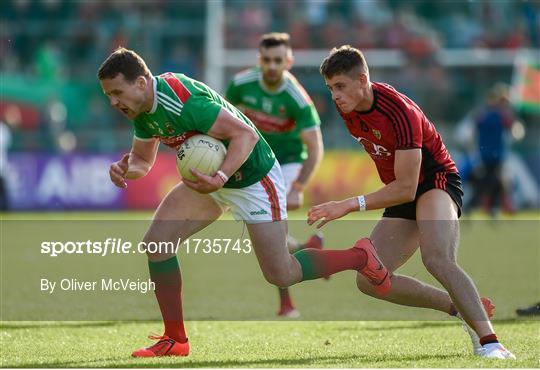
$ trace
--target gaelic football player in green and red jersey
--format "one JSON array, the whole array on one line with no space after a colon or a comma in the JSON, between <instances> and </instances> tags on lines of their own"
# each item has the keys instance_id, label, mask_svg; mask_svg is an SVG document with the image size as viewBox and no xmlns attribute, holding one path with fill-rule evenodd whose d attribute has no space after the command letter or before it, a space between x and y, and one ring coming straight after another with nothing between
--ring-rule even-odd
<instances>
[{"instance_id":1,"label":"gaelic football player in green and red jersey","mask_svg":"<svg viewBox=\"0 0 540 370\"><path fill-rule=\"evenodd\" d=\"M284 179L287 196L287 210L299 209L303 202L303 190L313 175L319 164L323 154L323 146L320 128L320 119L312 100L297 80L289 71L293 63L293 56L288 33L270 33L262 36L259 45L258 66L241 72L234 76L227 89L225 97L238 108L251 120L268 143L281 167ZM280 306L278 316L294 318L299 317L299 311L295 309L288 288L279 288ZM322 248L322 237L316 233L303 245L289 235L288 240L289 251L294 252L304 248Z\"/></svg>"},{"instance_id":2,"label":"gaelic football player in green and red jersey","mask_svg":"<svg viewBox=\"0 0 540 370\"><path fill-rule=\"evenodd\" d=\"M280 167L271 149L249 119L235 107L206 85L179 73L169 73L153 76L142 58L133 51L120 47L104 61L97 72L102 89L112 106L133 122L134 132L130 151L109 167L110 180L119 188L127 188L127 180L136 180L146 175L155 163L159 142L177 149L190 131L197 131L223 141L228 150L221 168L211 177L192 169L196 181L183 180L168 193L159 205L152 222L144 237L144 242L185 240L218 219L225 209L230 209L235 219L245 222L262 272L267 281L279 287L287 287L302 281L325 277L344 270L356 270L369 280L379 294L384 295L390 288L389 274L378 258L372 245L367 238L358 240L352 248L341 250L325 250L306 248L291 255L287 248L287 217L285 188ZM132 355L136 357L185 356L189 355L189 344L184 326L181 293L181 275L176 253L162 251L158 253L147 253L150 276L155 285L155 292L165 327L163 336L151 337L158 341L150 346L136 350Z\"/></svg>"}]
</instances>

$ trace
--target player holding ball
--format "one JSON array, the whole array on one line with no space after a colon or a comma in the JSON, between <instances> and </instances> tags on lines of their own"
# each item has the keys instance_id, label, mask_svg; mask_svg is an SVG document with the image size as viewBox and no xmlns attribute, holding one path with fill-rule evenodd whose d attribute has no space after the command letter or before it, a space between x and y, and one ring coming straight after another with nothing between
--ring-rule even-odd
<instances>
[{"instance_id":1,"label":"player holding ball","mask_svg":"<svg viewBox=\"0 0 540 370\"><path fill-rule=\"evenodd\" d=\"M146 175L155 163L159 142L177 149L185 139L187 132L194 131L210 136L223 142L228 149L223 162L216 174L207 175L192 169L195 181L185 179L171 190L160 203L143 241L150 242L185 240L218 219L225 210L230 209L235 219L245 222L261 270L266 280L279 287L287 287L302 281L316 279L347 270L358 271L369 280L379 294L384 295L390 287L388 272L379 260L371 243L366 239L359 240L349 249L340 250L302 249L291 256L287 247L287 216L285 187L280 167L271 149L250 120L235 107L206 85L179 73L167 73L153 77L142 58L131 50L119 48L104 61L97 72L102 89L112 106L133 122L134 135L130 152L111 165L109 173L112 183L121 188L127 187L127 180L136 180ZM155 285L155 292L165 327L163 336L154 337L156 344L133 351L133 357L188 356L190 348L184 325L181 292L182 281L177 255L170 252L147 253L150 276Z\"/></svg>"}]
</instances>

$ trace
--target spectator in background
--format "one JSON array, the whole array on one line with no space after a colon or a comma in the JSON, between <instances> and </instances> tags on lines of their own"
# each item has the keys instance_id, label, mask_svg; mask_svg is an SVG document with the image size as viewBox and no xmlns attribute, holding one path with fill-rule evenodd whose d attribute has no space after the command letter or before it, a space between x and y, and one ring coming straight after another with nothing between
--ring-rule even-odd
<instances>
[{"instance_id":1,"label":"spectator in background","mask_svg":"<svg viewBox=\"0 0 540 370\"><path fill-rule=\"evenodd\" d=\"M537 303L527 308L520 308L516 309L516 314L519 316L536 316L540 315L540 302Z\"/></svg>"},{"instance_id":2,"label":"spectator in background","mask_svg":"<svg viewBox=\"0 0 540 370\"><path fill-rule=\"evenodd\" d=\"M167 50L167 55L162 61L160 70L164 71L177 70L181 70L187 75L194 76L198 76L199 72L197 69L197 62L194 56L187 47L183 44L176 44Z\"/></svg>"},{"instance_id":3,"label":"spectator in background","mask_svg":"<svg viewBox=\"0 0 540 370\"><path fill-rule=\"evenodd\" d=\"M43 81L52 82L57 82L62 76L63 68L60 51L55 41L47 40L37 52L35 56L35 60L36 76Z\"/></svg>"},{"instance_id":4,"label":"spectator in background","mask_svg":"<svg viewBox=\"0 0 540 370\"><path fill-rule=\"evenodd\" d=\"M11 144L11 133L8 124L3 121L0 121L0 211L5 211L9 210L9 204L7 186L6 181L8 170L7 166L8 164L7 159L8 149Z\"/></svg>"},{"instance_id":5,"label":"spectator in background","mask_svg":"<svg viewBox=\"0 0 540 370\"><path fill-rule=\"evenodd\" d=\"M500 208L502 198L508 193L502 172L502 167L508 151L508 140L507 133L514 121L514 116L509 98L509 89L507 85L499 83L492 87L487 96L486 106L480 109L474 120L475 124L477 144L481 162L475 172L475 183L473 195L467 207L469 209L476 207L482 200L485 195L489 200L489 211L492 216L496 216Z\"/></svg>"}]
</instances>

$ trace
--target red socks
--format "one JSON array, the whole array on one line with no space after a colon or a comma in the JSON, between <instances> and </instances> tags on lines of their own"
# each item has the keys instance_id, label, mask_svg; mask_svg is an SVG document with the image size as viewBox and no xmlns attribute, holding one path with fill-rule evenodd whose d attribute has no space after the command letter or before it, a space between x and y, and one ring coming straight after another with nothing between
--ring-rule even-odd
<instances>
[{"instance_id":1,"label":"red socks","mask_svg":"<svg viewBox=\"0 0 540 370\"><path fill-rule=\"evenodd\" d=\"M306 248L294 253L294 257L298 260L302 268L302 281L315 279L329 276L335 273L346 270L358 270L364 267L367 262L367 256L365 251L355 248L351 248L343 250L323 250L310 248Z\"/></svg>"},{"instance_id":2,"label":"red socks","mask_svg":"<svg viewBox=\"0 0 540 370\"><path fill-rule=\"evenodd\" d=\"M148 261L151 279L155 284L155 294L161 311L165 329L165 335L172 339L181 343L187 342L183 319L181 292L181 275L178 260L176 256L167 260L158 262Z\"/></svg>"}]
</instances>

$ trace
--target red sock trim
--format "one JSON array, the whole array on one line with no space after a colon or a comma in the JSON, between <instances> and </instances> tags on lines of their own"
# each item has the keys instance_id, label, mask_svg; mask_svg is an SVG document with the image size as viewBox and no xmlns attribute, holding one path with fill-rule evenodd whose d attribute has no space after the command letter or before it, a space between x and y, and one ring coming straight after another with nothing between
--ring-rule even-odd
<instances>
[{"instance_id":1,"label":"red sock trim","mask_svg":"<svg viewBox=\"0 0 540 370\"><path fill-rule=\"evenodd\" d=\"M497 343L499 342L497 337L496 334L493 333L480 338L480 343L482 346L486 344L493 343Z\"/></svg>"}]
</instances>

